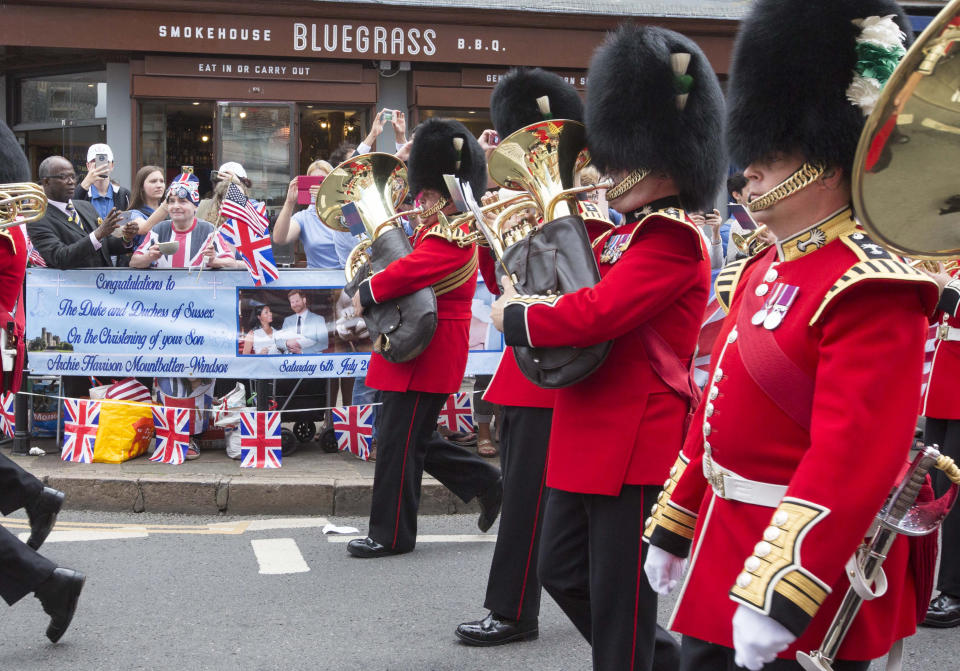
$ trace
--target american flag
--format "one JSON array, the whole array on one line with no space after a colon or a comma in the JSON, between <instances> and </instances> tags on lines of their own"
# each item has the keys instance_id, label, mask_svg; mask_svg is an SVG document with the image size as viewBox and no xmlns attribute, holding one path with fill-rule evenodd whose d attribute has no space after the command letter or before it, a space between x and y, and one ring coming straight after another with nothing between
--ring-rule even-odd
<instances>
[{"instance_id":1,"label":"american flag","mask_svg":"<svg viewBox=\"0 0 960 671\"><path fill-rule=\"evenodd\" d=\"M144 402L148 403L152 401L152 398L148 388L134 378L130 377L122 380L117 381L110 385L106 391L105 398L115 400Z\"/></svg>"},{"instance_id":2,"label":"american flag","mask_svg":"<svg viewBox=\"0 0 960 671\"><path fill-rule=\"evenodd\" d=\"M439 415L438 423L453 432L473 432L473 427L471 401L471 394L464 392L450 395Z\"/></svg>"},{"instance_id":3,"label":"american flag","mask_svg":"<svg viewBox=\"0 0 960 671\"><path fill-rule=\"evenodd\" d=\"M152 407L156 440L156 448L153 454L149 459L151 461L176 465L184 463L190 439L189 426L190 412L185 409L169 407Z\"/></svg>"},{"instance_id":4,"label":"american flag","mask_svg":"<svg viewBox=\"0 0 960 671\"><path fill-rule=\"evenodd\" d=\"M15 394L12 392L2 392L0 395L0 435L5 435L13 439L15 428L15 413L14 408Z\"/></svg>"},{"instance_id":5,"label":"american flag","mask_svg":"<svg viewBox=\"0 0 960 671\"><path fill-rule=\"evenodd\" d=\"M268 230L268 221L265 214L266 208L265 203L258 203L252 199L248 199L241 189L235 184L231 184L228 188L221 205L220 215L226 218L231 218L244 221L260 236L266 235Z\"/></svg>"},{"instance_id":6,"label":"american flag","mask_svg":"<svg viewBox=\"0 0 960 671\"><path fill-rule=\"evenodd\" d=\"M100 401L75 399L64 399L65 420L64 427L64 441L61 454L61 460L84 463L93 463L94 449L99 423Z\"/></svg>"},{"instance_id":7,"label":"american flag","mask_svg":"<svg viewBox=\"0 0 960 671\"><path fill-rule=\"evenodd\" d=\"M241 417L241 467L248 468L281 468L281 443L280 432L281 428L280 415L279 411L245 411L240 413Z\"/></svg>"},{"instance_id":8,"label":"american flag","mask_svg":"<svg viewBox=\"0 0 960 671\"><path fill-rule=\"evenodd\" d=\"M47 264L43 258L33 245L27 232L26 225L21 225L21 229L23 233L26 243L28 259L28 262L34 266L46 268Z\"/></svg>"},{"instance_id":9,"label":"american flag","mask_svg":"<svg viewBox=\"0 0 960 671\"><path fill-rule=\"evenodd\" d=\"M332 408L333 427L340 451L348 451L359 458L365 461L369 460L373 425L373 405L361 405Z\"/></svg>"}]
</instances>

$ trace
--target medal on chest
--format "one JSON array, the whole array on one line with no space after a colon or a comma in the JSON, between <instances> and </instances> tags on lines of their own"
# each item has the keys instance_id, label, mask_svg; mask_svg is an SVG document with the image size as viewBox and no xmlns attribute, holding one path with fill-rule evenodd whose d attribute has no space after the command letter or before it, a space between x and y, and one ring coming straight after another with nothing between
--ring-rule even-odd
<instances>
[{"instance_id":1,"label":"medal on chest","mask_svg":"<svg viewBox=\"0 0 960 671\"><path fill-rule=\"evenodd\" d=\"M614 264L619 259L629 246L631 234L619 234L611 236L605 243L600 258L600 263Z\"/></svg>"},{"instance_id":2,"label":"medal on chest","mask_svg":"<svg viewBox=\"0 0 960 671\"><path fill-rule=\"evenodd\" d=\"M781 324L787 312L795 300L799 290L797 286L781 283L776 283L772 287L762 308L755 313L751 319L751 323L756 326L762 326L769 330L774 330Z\"/></svg>"}]
</instances>

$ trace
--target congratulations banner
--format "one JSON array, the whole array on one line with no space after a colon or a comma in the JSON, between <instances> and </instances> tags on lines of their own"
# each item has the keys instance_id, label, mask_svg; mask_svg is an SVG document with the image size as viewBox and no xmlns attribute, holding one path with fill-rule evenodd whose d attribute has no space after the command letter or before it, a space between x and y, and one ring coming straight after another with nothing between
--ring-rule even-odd
<instances>
[{"instance_id":1,"label":"congratulations banner","mask_svg":"<svg viewBox=\"0 0 960 671\"><path fill-rule=\"evenodd\" d=\"M35 268L28 270L25 295L29 369L32 374L119 377L134 376L262 379L316 377L364 377L372 344L362 321L353 314L351 301L342 291L343 271L282 270L279 280L264 287L252 286L247 271L140 270L127 268L65 271ZM490 306L494 298L480 281L474 298L467 374L489 374L495 371L503 348L502 337L490 323Z\"/></svg>"}]
</instances>

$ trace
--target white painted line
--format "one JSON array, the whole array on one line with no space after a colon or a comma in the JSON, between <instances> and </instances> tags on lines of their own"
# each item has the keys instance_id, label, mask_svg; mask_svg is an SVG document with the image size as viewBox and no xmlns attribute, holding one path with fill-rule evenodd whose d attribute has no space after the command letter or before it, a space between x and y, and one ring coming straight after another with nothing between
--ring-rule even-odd
<instances>
[{"instance_id":1,"label":"white painted line","mask_svg":"<svg viewBox=\"0 0 960 671\"><path fill-rule=\"evenodd\" d=\"M256 531L297 528L321 528L330 522L326 517L306 517L302 518L288 518L252 520L247 527L247 531Z\"/></svg>"},{"instance_id":2,"label":"white painted line","mask_svg":"<svg viewBox=\"0 0 960 671\"><path fill-rule=\"evenodd\" d=\"M250 540L260 568L259 574L275 575L307 572L310 570L293 538L279 538L277 539L264 539Z\"/></svg>"},{"instance_id":3,"label":"white painted line","mask_svg":"<svg viewBox=\"0 0 960 671\"><path fill-rule=\"evenodd\" d=\"M132 538L145 538L149 536L145 529L140 530L127 528L121 531L101 530L96 529L88 530L75 530L53 531L47 538L45 543L81 541L89 541L112 540ZM30 533L20 533L17 538L25 542L29 537Z\"/></svg>"},{"instance_id":4,"label":"white painted line","mask_svg":"<svg viewBox=\"0 0 960 671\"><path fill-rule=\"evenodd\" d=\"M447 535L433 534L417 535L417 543L443 543L447 542L458 543L483 542L495 542L497 538L497 534L453 534ZM364 538L364 536L342 535L330 535L326 537L329 543L345 543L357 538Z\"/></svg>"}]
</instances>

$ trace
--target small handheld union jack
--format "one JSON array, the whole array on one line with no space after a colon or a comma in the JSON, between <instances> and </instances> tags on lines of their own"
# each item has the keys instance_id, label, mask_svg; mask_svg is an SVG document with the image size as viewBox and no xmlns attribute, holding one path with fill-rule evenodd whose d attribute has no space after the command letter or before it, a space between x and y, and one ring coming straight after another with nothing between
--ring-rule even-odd
<instances>
[{"instance_id":1,"label":"small handheld union jack","mask_svg":"<svg viewBox=\"0 0 960 671\"><path fill-rule=\"evenodd\" d=\"M365 461L369 460L373 425L373 406L369 405L332 408L333 427L338 446L341 451L348 451L359 458Z\"/></svg>"},{"instance_id":2,"label":"small handheld union jack","mask_svg":"<svg viewBox=\"0 0 960 671\"><path fill-rule=\"evenodd\" d=\"M186 452L189 446L190 436L189 430L191 413L188 409L167 407L152 407L156 440L156 448L153 454L149 459L156 462L178 465L184 463Z\"/></svg>"},{"instance_id":3,"label":"small handheld union jack","mask_svg":"<svg viewBox=\"0 0 960 671\"><path fill-rule=\"evenodd\" d=\"M75 399L64 399L65 422L64 427L64 442L61 454L61 460L84 463L93 463L94 449L99 423L100 401Z\"/></svg>"},{"instance_id":4,"label":"small handheld union jack","mask_svg":"<svg viewBox=\"0 0 960 671\"><path fill-rule=\"evenodd\" d=\"M14 408L15 394L12 392L4 392L0 394L0 435L5 435L13 439L15 428L15 413Z\"/></svg>"},{"instance_id":5,"label":"small handheld union jack","mask_svg":"<svg viewBox=\"0 0 960 671\"><path fill-rule=\"evenodd\" d=\"M241 431L241 467L248 468L280 468L282 455L280 434L281 428L280 413L276 411L243 411L241 415L240 427Z\"/></svg>"},{"instance_id":6,"label":"small handheld union jack","mask_svg":"<svg viewBox=\"0 0 960 671\"><path fill-rule=\"evenodd\" d=\"M470 393L464 392L450 395L439 415L438 419L438 423L451 431L458 432L473 432L473 425L471 395Z\"/></svg>"}]
</instances>

